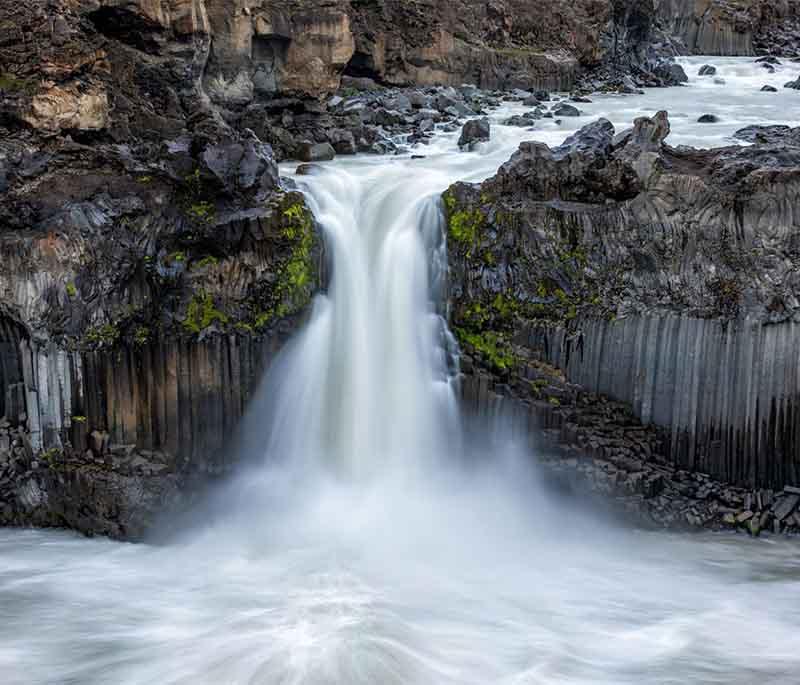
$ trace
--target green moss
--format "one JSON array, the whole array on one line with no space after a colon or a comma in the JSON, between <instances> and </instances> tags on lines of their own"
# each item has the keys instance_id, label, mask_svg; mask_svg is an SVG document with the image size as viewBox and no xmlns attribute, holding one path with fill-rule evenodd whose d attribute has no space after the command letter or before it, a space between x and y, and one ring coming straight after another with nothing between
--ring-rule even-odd
<instances>
[{"instance_id":1,"label":"green moss","mask_svg":"<svg viewBox=\"0 0 800 685\"><path fill-rule=\"evenodd\" d=\"M280 302L275 313L279 318L295 312L307 303L311 295L310 288L313 281L313 249L314 243L313 220L311 213L301 202L296 202L283 210L282 215L284 220L283 237L292 245L289 256L282 265L279 275L277 290Z\"/></svg>"},{"instance_id":2,"label":"green moss","mask_svg":"<svg viewBox=\"0 0 800 685\"><path fill-rule=\"evenodd\" d=\"M177 251L167 256L165 260L167 264L177 263L181 263L186 261L186 256L184 252L180 251Z\"/></svg>"},{"instance_id":3,"label":"green moss","mask_svg":"<svg viewBox=\"0 0 800 685\"><path fill-rule=\"evenodd\" d=\"M480 208L468 209L458 209L458 202L452 190L448 189L442 196L447 220L447 229L448 237L455 245L466 249L468 256L479 241L481 231L486 222L486 217Z\"/></svg>"},{"instance_id":4,"label":"green moss","mask_svg":"<svg viewBox=\"0 0 800 685\"><path fill-rule=\"evenodd\" d=\"M148 344L150 333L150 329L145 326L139 326L134 333L133 339L135 344L141 346Z\"/></svg>"},{"instance_id":5,"label":"green moss","mask_svg":"<svg viewBox=\"0 0 800 685\"><path fill-rule=\"evenodd\" d=\"M472 210L461 210L453 213L449 216L448 227L448 234L450 238L458 244L468 248L470 248L476 244L481 229L485 223L485 217L479 208Z\"/></svg>"},{"instance_id":6,"label":"green moss","mask_svg":"<svg viewBox=\"0 0 800 685\"><path fill-rule=\"evenodd\" d=\"M58 448L52 448L40 453L39 458L51 468L57 467L62 460L63 456L63 451Z\"/></svg>"},{"instance_id":7,"label":"green moss","mask_svg":"<svg viewBox=\"0 0 800 685\"><path fill-rule=\"evenodd\" d=\"M261 329L267 326L275 317L275 312L271 310L258 313L255 317L252 326L248 326L248 328L253 329Z\"/></svg>"},{"instance_id":8,"label":"green moss","mask_svg":"<svg viewBox=\"0 0 800 685\"><path fill-rule=\"evenodd\" d=\"M149 175L144 175L139 177L138 177L137 181L142 184L149 184L153 181L153 177Z\"/></svg>"},{"instance_id":9,"label":"green moss","mask_svg":"<svg viewBox=\"0 0 800 685\"><path fill-rule=\"evenodd\" d=\"M217 258L213 256L207 256L194 264L194 268L200 269L212 266L216 266L219 262Z\"/></svg>"},{"instance_id":10,"label":"green moss","mask_svg":"<svg viewBox=\"0 0 800 685\"><path fill-rule=\"evenodd\" d=\"M30 79L23 79L9 73L2 73L0 76L0 90L5 92L32 95L36 92L37 88L36 82Z\"/></svg>"},{"instance_id":11,"label":"green moss","mask_svg":"<svg viewBox=\"0 0 800 685\"><path fill-rule=\"evenodd\" d=\"M229 319L224 313L215 308L211 294L204 291L199 292L201 293L196 294L189 304L187 311L187 315L183 322L183 326L187 331L197 334L209 327L215 322L222 324L227 324Z\"/></svg>"},{"instance_id":12,"label":"green moss","mask_svg":"<svg viewBox=\"0 0 800 685\"><path fill-rule=\"evenodd\" d=\"M85 341L90 344L99 345L106 345L113 346L120 336L120 332L117 326L113 322L101 325L92 327L87 332L85 336Z\"/></svg>"},{"instance_id":13,"label":"green moss","mask_svg":"<svg viewBox=\"0 0 800 685\"><path fill-rule=\"evenodd\" d=\"M69 282L66 286L66 291L70 298L74 298L78 295L78 291L76 286L73 282Z\"/></svg>"},{"instance_id":14,"label":"green moss","mask_svg":"<svg viewBox=\"0 0 800 685\"><path fill-rule=\"evenodd\" d=\"M240 330L248 331L264 329L278 320L294 315L308 305L312 297L316 278L315 245L316 237L313 217L299 193L282 193L273 202L271 228L279 243L275 251L278 259L274 269L274 279L270 285L263 284L250 294L248 308L249 316L236 327Z\"/></svg>"},{"instance_id":15,"label":"green moss","mask_svg":"<svg viewBox=\"0 0 800 685\"><path fill-rule=\"evenodd\" d=\"M201 202L195 203L189 206L188 212L191 217L200 221L207 222L213 218L215 211L214 205L206 200Z\"/></svg>"},{"instance_id":16,"label":"green moss","mask_svg":"<svg viewBox=\"0 0 800 685\"><path fill-rule=\"evenodd\" d=\"M193 221L199 223L210 223L214 218L216 211L215 205L210 199L213 195L213 191L208 188L201 175L199 167L185 177L182 193L181 203L186 214Z\"/></svg>"},{"instance_id":17,"label":"green moss","mask_svg":"<svg viewBox=\"0 0 800 685\"><path fill-rule=\"evenodd\" d=\"M479 333L471 332L461 328L456 328L456 335L463 346L480 355L495 371L502 372L511 370L516 364L516 359L505 336L501 333L490 331Z\"/></svg>"},{"instance_id":18,"label":"green moss","mask_svg":"<svg viewBox=\"0 0 800 685\"><path fill-rule=\"evenodd\" d=\"M72 422L77 423L86 423L88 417L80 415L76 415L71 417Z\"/></svg>"},{"instance_id":19,"label":"green moss","mask_svg":"<svg viewBox=\"0 0 800 685\"><path fill-rule=\"evenodd\" d=\"M554 397L551 397L547 399L549 403L554 406L561 406L561 402L558 398Z\"/></svg>"}]
</instances>

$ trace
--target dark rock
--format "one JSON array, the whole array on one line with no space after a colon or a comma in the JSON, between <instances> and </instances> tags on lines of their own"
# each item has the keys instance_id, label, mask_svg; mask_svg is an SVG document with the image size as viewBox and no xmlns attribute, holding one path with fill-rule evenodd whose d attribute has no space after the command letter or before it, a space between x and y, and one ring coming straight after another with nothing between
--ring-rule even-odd
<instances>
[{"instance_id":1,"label":"dark rock","mask_svg":"<svg viewBox=\"0 0 800 685\"><path fill-rule=\"evenodd\" d=\"M490 124L487 118L469 120L463 127L461 133L458 143L459 147L471 150L480 142L487 142L490 138Z\"/></svg>"},{"instance_id":2,"label":"dark rock","mask_svg":"<svg viewBox=\"0 0 800 685\"><path fill-rule=\"evenodd\" d=\"M787 88L796 90L800 90L800 78L799 78L794 81L791 81L784 84L784 87Z\"/></svg>"},{"instance_id":3,"label":"dark rock","mask_svg":"<svg viewBox=\"0 0 800 685\"><path fill-rule=\"evenodd\" d=\"M298 175L302 175L304 176L313 175L321 171L323 167L319 165L311 163L305 163L297 166L295 173Z\"/></svg>"},{"instance_id":4,"label":"dark rock","mask_svg":"<svg viewBox=\"0 0 800 685\"><path fill-rule=\"evenodd\" d=\"M494 176L481 184L456 184L445 193L449 236L452 328L470 334L462 340L474 368L489 371L523 397L529 397L532 374L542 363L556 368L580 391L605 394L629 405L643 423L657 426L663 441L657 449L666 466L710 474L714 479L739 487L782 488L794 472L798 439L788 432L774 438L769 419L743 427L757 406L774 406L776 415L793 411L789 405L800 386L794 381L785 389L783 367L791 368L800 339L792 321L800 314L800 280L774 279L775 268L782 274L794 274L794 222L800 199L800 148L784 133L752 146L698 150L668 146L669 123L664 112L655 117L637 119L632 130L616 136L609 122L596 122L556 149L536 142L525 142ZM747 240L765 246L757 253L735 240L737 258L731 261L730 209L733 205L747 228ZM682 484L680 496L713 503L713 490ZM684 379L668 391L654 375L655 371ZM731 344L742 350L746 364L727 356ZM491 340L492 355L476 346L474 340ZM702 395L708 386L727 389L713 398ZM741 409L724 403L722 397L742 397ZM702 525L707 514L691 513L693 525ZM774 381L761 382L775 363ZM758 530L772 526L759 515ZM735 469L726 455L739 454ZM682 357L681 349L693 350L691 357ZM766 490L758 502L769 502ZM472 316L480 304L481 318ZM702 224L701 234L690 228Z\"/></svg>"},{"instance_id":5,"label":"dark rock","mask_svg":"<svg viewBox=\"0 0 800 685\"><path fill-rule=\"evenodd\" d=\"M778 501L774 506L774 516L777 521L781 522L794 512L800 500L800 495L796 494L787 494Z\"/></svg>"},{"instance_id":6,"label":"dark rock","mask_svg":"<svg viewBox=\"0 0 800 685\"><path fill-rule=\"evenodd\" d=\"M687 83L689 79L684 70L681 66L672 62L664 62L659 64L653 69L653 73L662 81L664 85L672 86Z\"/></svg>"},{"instance_id":7,"label":"dark rock","mask_svg":"<svg viewBox=\"0 0 800 685\"><path fill-rule=\"evenodd\" d=\"M703 76L712 76L716 74L717 70L715 66L711 65L704 65L699 68L698 75Z\"/></svg>"},{"instance_id":8,"label":"dark rock","mask_svg":"<svg viewBox=\"0 0 800 685\"><path fill-rule=\"evenodd\" d=\"M734 133L734 137L738 139L754 143L777 145L791 145L800 146L800 127L790 128L792 127L782 125L762 126L753 125L740 129Z\"/></svg>"},{"instance_id":9,"label":"dark rock","mask_svg":"<svg viewBox=\"0 0 800 685\"><path fill-rule=\"evenodd\" d=\"M332 146L328 143L313 143L307 141L300 143L296 154L300 160L307 162L329 161L335 158L336 152Z\"/></svg>"},{"instance_id":10,"label":"dark rock","mask_svg":"<svg viewBox=\"0 0 800 685\"><path fill-rule=\"evenodd\" d=\"M697 119L698 123L718 123L720 118L715 115L711 114L704 114Z\"/></svg>"},{"instance_id":11,"label":"dark rock","mask_svg":"<svg viewBox=\"0 0 800 685\"><path fill-rule=\"evenodd\" d=\"M577 117L581 115L581 113L579 109L571 105L564 103L562 103L552 110L552 114L555 116Z\"/></svg>"},{"instance_id":12,"label":"dark rock","mask_svg":"<svg viewBox=\"0 0 800 685\"><path fill-rule=\"evenodd\" d=\"M770 85L765 85L759 90L762 92L778 92L778 89Z\"/></svg>"}]
</instances>

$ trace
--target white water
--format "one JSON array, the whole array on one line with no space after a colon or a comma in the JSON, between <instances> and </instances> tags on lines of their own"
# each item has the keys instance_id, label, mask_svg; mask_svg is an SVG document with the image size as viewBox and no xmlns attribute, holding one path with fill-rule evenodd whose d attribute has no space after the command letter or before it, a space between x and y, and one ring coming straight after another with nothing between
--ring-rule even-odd
<instances>
[{"instance_id":1,"label":"white water","mask_svg":"<svg viewBox=\"0 0 800 685\"><path fill-rule=\"evenodd\" d=\"M630 531L546 494L529 460L504 441L463 445L443 345L446 334L435 303L443 256L434 198L455 179L478 180L492 174L524 138L556 144L581 125L602 114L622 128L635 117L669 108L674 131L669 142L718 145L740 126L752 123L793 123L800 97L796 92L758 93L763 82L781 86L800 72L797 64L770 78L745 59L686 60L691 76L705 60L718 65L726 86L695 80L690 87L648 92L644 97L597 97L580 119L538 123L534 132L495 126L492 141L476 153L457 153L454 134L441 135L431 146L417 150L428 158L359 158L331 163L320 175L298 178L325 229L334 272L329 293L317 299L310 323L274 368L248 427L272 465L252 469L213 502L194 533L168 546L133 546L51 532L0 531L0 682L11 685L204 684L244 685L699 683L796 683L800 665L800 549L795 543L727 536L678 536ZM714 126L693 123L702 113L716 113L724 120ZM498 120L522 109L513 106L493 115Z\"/></svg>"}]
</instances>

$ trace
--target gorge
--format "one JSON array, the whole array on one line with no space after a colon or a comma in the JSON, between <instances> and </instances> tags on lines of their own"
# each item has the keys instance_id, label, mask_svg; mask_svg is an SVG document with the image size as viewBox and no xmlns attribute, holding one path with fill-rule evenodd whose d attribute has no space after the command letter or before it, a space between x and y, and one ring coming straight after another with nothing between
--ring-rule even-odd
<instances>
[{"instance_id":1,"label":"gorge","mask_svg":"<svg viewBox=\"0 0 800 685\"><path fill-rule=\"evenodd\" d=\"M636 3L579 3L524 10L522 3L114 1L55 0L26 6L1 3L0 276L0 524L0 672L8 683L712 683L795 682L800 482L797 246L800 168L796 8L793 3Z\"/></svg>"}]
</instances>

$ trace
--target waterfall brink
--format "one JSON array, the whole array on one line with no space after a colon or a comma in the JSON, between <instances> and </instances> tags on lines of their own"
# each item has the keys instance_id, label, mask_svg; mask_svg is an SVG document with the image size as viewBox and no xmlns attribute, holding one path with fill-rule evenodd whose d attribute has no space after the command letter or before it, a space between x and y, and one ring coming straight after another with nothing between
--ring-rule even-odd
<instances>
[{"instance_id":1,"label":"waterfall brink","mask_svg":"<svg viewBox=\"0 0 800 685\"><path fill-rule=\"evenodd\" d=\"M405 172L379 170L359 177L340 170L320 170L312 177L297 177L325 234L332 274L328 293L318 296L308 325L274 371L273 392L279 401L273 408L267 453L293 462L331 467L357 480L377 469L419 467L452 446L459 434L456 400L452 387L454 364L450 359L447 328L442 313L446 258L438 194L432 194L427 177L410 178Z\"/></svg>"}]
</instances>

